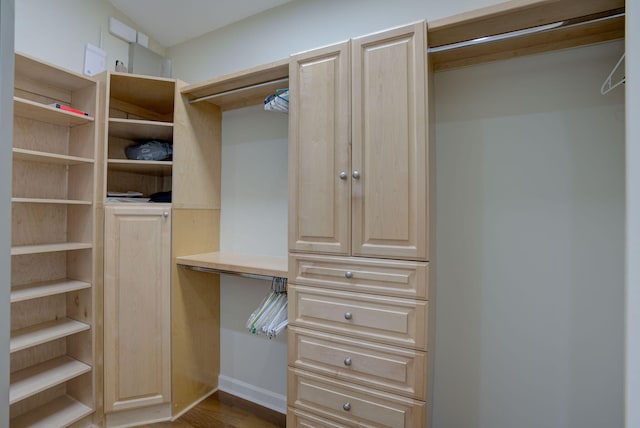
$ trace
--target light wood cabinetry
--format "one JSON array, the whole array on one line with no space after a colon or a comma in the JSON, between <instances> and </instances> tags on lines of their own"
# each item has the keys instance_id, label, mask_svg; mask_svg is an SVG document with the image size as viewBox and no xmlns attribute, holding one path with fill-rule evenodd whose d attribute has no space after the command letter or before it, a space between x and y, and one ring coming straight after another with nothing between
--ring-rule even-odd
<instances>
[{"instance_id":1,"label":"light wood cabinetry","mask_svg":"<svg viewBox=\"0 0 640 428\"><path fill-rule=\"evenodd\" d=\"M172 191L173 160L136 160L128 159L125 152L126 147L142 142L156 140L173 143L174 121L174 101L176 89L176 80L120 73L105 73L103 78L106 86L106 143L105 147L106 169L106 191L122 193L130 191L141 192L145 198L157 192Z\"/></svg>"},{"instance_id":2,"label":"light wood cabinetry","mask_svg":"<svg viewBox=\"0 0 640 428\"><path fill-rule=\"evenodd\" d=\"M9 397L12 427L31 426L66 426L73 423L86 423L95 408L94 385L94 299L95 203L98 96L97 82L93 79L46 64L21 54L15 54L15 69L12 210L12 229L11 338L10 342L11 368ZM50 104L64 105L83 111L86 115L65 111Z\"/></svg>"},{"instance_id":3,"label":"light wood cabinetry","mask_svg":"<svg viewBox=\"0 0 640 428\"><path fill-rule=\"evenodd\" d=\"M105 411L110 412L170 402L171 393L170 304L170 290L171 218L169 205L160 204L148 206L109 206L105 208L105 243L104 322L107 327L104 333Z\"/></svg>"},{"instance_id":4,"label":"light wood cabinetry","mask_svg":"<svg viewBox=\"0 0 640 428\"><path fill-rule=\"evenodd\" d=\"M288 390L289 422L295 426L356 426L423 427L426 419L429 273L428 262L428 176L426 30L424 23L417 23L292 56L291 61L289 199L289 323Z\"/></svg>"},{"instance_id":5,"label":"light wood cabinetry","mask_svg":"<svg viewBox=\"0 0 640 428\"><path fill-rule=\"evenodd\" d=\"M103 149L102 199L106 202L104 212L104 410L106 426L143 424L151 419L168 419L213 391L217 385L218 364L218 285L199 272L186 272L175 264L173 257L218 249L220 152L220 110L207 102L192 106L179 90L187 84L178 80L119 73L105 73L101 77L105 84L105 145ZM149 139L170 142L173 147L173 161L126 160L125 147ZM105 196L110 192L137 191L147 197L154 193L172 191L171 204L157 204L140 201L124 203Z\"/></svg>"},{"instance_id":6,"label":"light wood cabinetry","mask_svg":"<svg viewBox=\"0 0 640 428\"><path fill-rule=\"evenodd\" d=\"M291 98L290 137L290 215L289 246L292 251L418 260L426 260L428 256L427 215L427 177L428 153L426 143L426 98L425 24L420 23L356 39L323 49L301 53L292 57L290 75Z\"/></svg>"}]
</instances>

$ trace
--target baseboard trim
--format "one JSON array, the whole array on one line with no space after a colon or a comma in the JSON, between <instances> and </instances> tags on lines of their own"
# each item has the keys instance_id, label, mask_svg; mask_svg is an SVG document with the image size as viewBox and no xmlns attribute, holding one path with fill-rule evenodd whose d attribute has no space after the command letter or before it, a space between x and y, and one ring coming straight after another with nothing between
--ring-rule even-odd
<instances>
[{"instance_id":1,"label":"baseboard trim","mask_svg":"<svg viewBox=\"0 0 640 428\"><path fill-rule=\"evenodd\" d=\"M273 392L224 375L219 375L218 382L218 390L243 399L282 414L286 414L287 403L285 395L277 394Z\"/></svg>"}]
</instances>

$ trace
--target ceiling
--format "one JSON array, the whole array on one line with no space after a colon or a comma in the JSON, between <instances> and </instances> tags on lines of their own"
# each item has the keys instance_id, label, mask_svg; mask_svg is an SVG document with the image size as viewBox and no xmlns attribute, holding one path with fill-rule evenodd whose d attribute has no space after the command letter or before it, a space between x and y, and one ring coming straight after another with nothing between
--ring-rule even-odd
<instances>
[{"instance_id":1,"label":"ceiling","mask_svg":"<svg viewBox=\"0 0 640 428\"><path fill-rule=\"evenodd\" d=\"M288 2L292 0L163 0L109 0L114 6L138 25L141 30L164 47L170 47L222 27Z\"/></svg>"}]
</instances>

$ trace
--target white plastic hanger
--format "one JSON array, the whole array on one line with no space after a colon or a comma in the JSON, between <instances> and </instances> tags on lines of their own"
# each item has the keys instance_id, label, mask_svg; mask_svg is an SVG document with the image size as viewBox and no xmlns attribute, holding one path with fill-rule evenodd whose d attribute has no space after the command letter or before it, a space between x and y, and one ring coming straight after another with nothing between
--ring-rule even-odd
<instances>
[{"instance_id":1,"label":"white plastic hanger","mask_svg":"<svg viewBox=\"0 0 640 428\"><path fill-rule=\"evenodd\" d=\"M621 77L623 78L612 84L613 77L620 67L625 57L625 53L623 53L621 57L616 64L602 85L601 89L601 93L603 96L621 84L625 83L625 76Z\"/></svg>"}]
</instances>

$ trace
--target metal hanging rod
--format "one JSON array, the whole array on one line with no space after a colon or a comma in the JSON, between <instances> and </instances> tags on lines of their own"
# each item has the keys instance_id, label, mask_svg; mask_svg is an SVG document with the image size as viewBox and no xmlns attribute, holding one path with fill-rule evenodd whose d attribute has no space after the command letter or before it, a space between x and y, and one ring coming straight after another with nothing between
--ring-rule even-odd
<instances>
[{"instance_id":1,"label":"metal hanging rod","mask_svg":"<svg viewBox=\"0 0 640 428\"><path fill-rule=\"evenodd\" d=\"M289 79L285 78L275 80L252 85L236 89L226 91L189 100L191 104L199 102L213 99L237 93L243 92L247 90L252 89L269 86L274 84L283 83L288 83Z\"/></svg>"},{"instance_id":2,"label":"metal hanging rod","mask_svg":"<svg viewBox=\"0 0 640 428\"><path fill-rule=\"evenodd\" d=\"M198 266L184 265L179 265L184 269L202 272L231 275L254 279L267 280L272 281L275 279L285 284L287 283L287 278L266 275L247 273L211 268L202 267Z\"/></svg>"},{"instance_id":3,"label":"metal hanging rod","mask_svg":"<svg viewBox=\"0 0 640 428\"><path fill-rule=\"evenodd\" d=\"M624 8L620 8L609 11L577 18L567 20L510 32L495 35L487 36L465 41L453 43L441 46L431 47L427 49L427 53L436 53L487 43L529 35L574 27L613 19L625 16Z\"/></svg>"}]
</instances>

